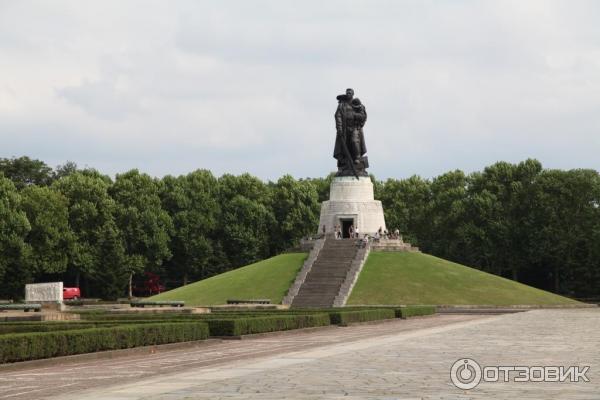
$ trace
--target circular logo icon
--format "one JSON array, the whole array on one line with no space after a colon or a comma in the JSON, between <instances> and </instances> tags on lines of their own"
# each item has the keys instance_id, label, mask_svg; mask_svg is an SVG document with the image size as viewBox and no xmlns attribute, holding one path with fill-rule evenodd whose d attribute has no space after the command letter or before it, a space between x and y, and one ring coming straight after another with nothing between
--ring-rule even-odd
<instances>
[{"instance_id":1,"label":"circular logo icon","mask_svg":"<svg viewBox=\"0 0 600 400\"><path fill-rule=\"evenodd\" d=\"M475 388L480 382L482 378L482 370L480 365L472 359L464 358L456 361L451 367L450 376L452 382L458 389L469 390Z\"/></svg>"}]
</instances>

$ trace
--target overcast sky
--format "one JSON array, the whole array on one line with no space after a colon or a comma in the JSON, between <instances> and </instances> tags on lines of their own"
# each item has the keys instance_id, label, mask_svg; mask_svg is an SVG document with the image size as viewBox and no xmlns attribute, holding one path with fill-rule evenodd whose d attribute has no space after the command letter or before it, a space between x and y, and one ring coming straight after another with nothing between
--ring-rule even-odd
<instances>
[{"instance_id":1,"label":"overcast sky","mask_svg":"<svg viewBox=\"0 0 600 400\"><path fill-rule=\"evenodd\" d=\"M333 156L335 97L351 86L368 110L365 133L371 172L379 178L436 175L454 169L473 171L500 160L518 162L532 156L550 168L600 168L600 2L596 1L284 1L48 1L0 0L0 157L28 155L55 166L68 160L111 174L137 168L156 176L186 173L198 168L210 169L216 174L249 172L264 179L275 179L287 173L297 177L323 177L336 168Z\"/></svg>"}]
</instances>

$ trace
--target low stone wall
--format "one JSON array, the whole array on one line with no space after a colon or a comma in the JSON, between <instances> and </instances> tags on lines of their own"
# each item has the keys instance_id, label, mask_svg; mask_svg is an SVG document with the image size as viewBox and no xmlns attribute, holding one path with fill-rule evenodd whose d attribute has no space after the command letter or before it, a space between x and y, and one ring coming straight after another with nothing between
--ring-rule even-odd
<instances>
[{"instance_id":1,"label":"low stone wall","mask_svg":"<svg viewBox=\"0 0 600 400\"><path fill-rule=\"evenodd\" d=\"M20 322L43 321L56 321L75 320L79 320L80 318L79 314L59 312L55 312L43 311L39 313L33 313L29 312L27 313L20 311L10 311L8 312L2 312L0 315L0 322Z\"/></svg>"},{"instance_id":2,"label":"low stone wall","mask_svg":"<svg viewBox=\"0 0 600 400\"><path fill-rule=\"evenodd\" d=\"M411 245L410 243L406 243L399 239L381 239L378 241L371 241L371 251L378 251L401 252L420 252L419 248Z\"/></svg>"}]
</instances>

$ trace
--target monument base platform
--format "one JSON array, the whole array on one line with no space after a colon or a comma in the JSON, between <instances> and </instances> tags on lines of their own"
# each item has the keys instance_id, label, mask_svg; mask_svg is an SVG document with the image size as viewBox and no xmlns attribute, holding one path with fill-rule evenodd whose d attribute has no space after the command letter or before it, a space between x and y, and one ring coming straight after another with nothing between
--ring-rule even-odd
<instances>
[{"instance_id":1,"label":"monument base platform","mask_svg":"<svg viewBox=\"0 0 600 400\"><path fill-rule=\"evenodd\" d=\"M323 226L325 226L325 232L329 234L334 234L336 226L340 226L344 237L348 237L348 231L351 225L358 229L361 236L364 234L374 235L379 229L386 230L385 222L382 205L380 201L374 199L373 185L369 176L360 178L343 176L345 177L335 177L331 183L330 192L330 200L322 202L319 227L319 233L323 233Z\"/></svg>"}]
</instances>

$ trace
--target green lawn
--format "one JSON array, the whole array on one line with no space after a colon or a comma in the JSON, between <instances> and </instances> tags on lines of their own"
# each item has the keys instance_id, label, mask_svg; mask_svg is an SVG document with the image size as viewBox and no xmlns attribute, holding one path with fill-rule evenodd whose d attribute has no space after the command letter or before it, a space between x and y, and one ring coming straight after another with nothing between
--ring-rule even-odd
<instances>
[{"instance_id":1,"label":"green lawn","mask_svg":"<svg viewBox=\"0 0 600 400\"><path fill-rule=\"evenodd\" d=\"M154 296L149 299L154 300L182 300L186 302L186 306L212 305L225 304L227 299L239 298L246 299L270 299L272 303L279 304L287 292L307 256L307 253L288 253L280 255L246 266Z\"/></svg>"},{"instance_id":2,"label":"green lawn","mask_svg":"<svg viewBox=\"0 0 600 400\"><path fill-rule=\"evenodd\" d=\"M576 301L471 268L422 253L392 252L371 252L348 301L348 305L403 304L466 305L542 305L575 304Z\"/></svg>"}]
</instances>

